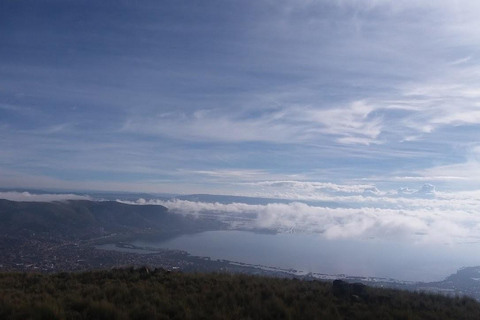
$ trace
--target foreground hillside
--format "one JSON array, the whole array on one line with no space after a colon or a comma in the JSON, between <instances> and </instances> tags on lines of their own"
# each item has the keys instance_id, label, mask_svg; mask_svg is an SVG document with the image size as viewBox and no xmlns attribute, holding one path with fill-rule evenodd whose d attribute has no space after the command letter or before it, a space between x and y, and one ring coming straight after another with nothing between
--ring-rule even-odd
<instances>
[{"instance_id":1,"label":"foreground hillside","mask_svg":"<svg viewBox=\"0 0 480 320\"><path fill-rule=\"evenodd\" d=\"M80 273L63 273L51 275L20 273L0 273L0 319L7 319L480 319L480 304L472 299L464 297L449 298L444 296L374 288L356 287L344 283L336 284L251 276L222 274L194 274L172 273L161 270L150 271L144 268L138 270L130 269Z\"/></svg>"}]
</instances>

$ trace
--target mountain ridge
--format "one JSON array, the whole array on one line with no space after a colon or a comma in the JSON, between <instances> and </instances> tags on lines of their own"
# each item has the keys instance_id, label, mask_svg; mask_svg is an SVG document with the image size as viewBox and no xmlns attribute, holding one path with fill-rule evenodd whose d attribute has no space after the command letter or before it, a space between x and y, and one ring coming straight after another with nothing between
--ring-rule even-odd
<instances>
[{"instance_id":1,"label":"mountain ridge","mask_svg":"<svg viewBox=\"0 0 480 320\"><path fill-rule=\"evenodd\" d=\"M19 202L0 199L0 218L3 222L0 228L4 232L13 232L21 230L28 230L34 232L58 232L65 234L79 229L94 228L102 228L107 232L114 232L119 230L138 229L152 229L158 232L184 229L191 230L196 228L200 230L209 229L208 225L219 229L220 222L207 221L170 212L166 207L159 205L134 205L112 201L71 200L48 202Z\"/></svg>"}]
</instances>

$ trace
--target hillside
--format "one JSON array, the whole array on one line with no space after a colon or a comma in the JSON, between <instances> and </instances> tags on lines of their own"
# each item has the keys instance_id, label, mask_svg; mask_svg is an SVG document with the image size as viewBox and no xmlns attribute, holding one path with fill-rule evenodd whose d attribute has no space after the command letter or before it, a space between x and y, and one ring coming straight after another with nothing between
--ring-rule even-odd
<instances>
[{"instance_id":1,"label":"hillside","mask_svg":"<svg viewBox=\"0 0 480 320\"><path fill-rule=\"evenodd\" d=\"M460 292L476 299L480 302L480 266L476 266L472 267L466 267L459 269L456 273L452 274L441 281L426 283L417 283L406 288L410 289L418 289L431 292L448 294L452 294Z\"/></svg>"},{"instance_id":2,"label":"hillside","mask_svg":"<svg viewBox=\"0 0 480 320\"><path fill-rule=\"evenodd\" d=\"M218 274L193 274L171 273L163 270L129 269L48 275L20 273L0 273L0 319L7 319L388 319L480 319L480 304L472 299L464 297L449 298L445 296L365 287L361 285L357 293L351 285L344 288L345 283L341 283L340 289L327 282L290 280L242 275Z\"/></svg>"},{"instance_id":3,"label":"hillside","mask_svg":"<svg viewBox=\"0 0 480 320\"><path fill-rule=\"evenodd\" d=\"M101 228L107 232L114 232L130 230L134 231L140 229L152 229L156 232L172 232L176 231L187 232L196 231L221 227L219 222L196 219L168 212L167 208L157 205L132 205L111 201L92 201L82 200L55 202L16 202L0 199L0 218L2 222L1 231L7 233L14 233L20 230L28 230L34 232L57 232L65 234L79 233L83 230L94 228Z\"/></svg>"}]
</instances>

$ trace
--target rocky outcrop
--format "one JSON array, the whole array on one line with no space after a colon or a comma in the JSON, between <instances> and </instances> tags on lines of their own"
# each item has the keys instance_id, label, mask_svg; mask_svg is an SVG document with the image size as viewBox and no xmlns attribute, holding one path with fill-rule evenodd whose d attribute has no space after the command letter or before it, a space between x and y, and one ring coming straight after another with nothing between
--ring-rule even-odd
<instances>
[{"instance_id":1,"label":"rocky outcrop","mask_svg":"<svg viewBox=\"0 0 480 320\"><path fill-rule=\"evenodd\" d=\"M346 297L350 296L354 299L367 299L368 297L367 286L361 283L349 283L345 281L337 279L333 281L332 286L332 292L335 296L340 297Z\"/></svg>"}]
</instances>

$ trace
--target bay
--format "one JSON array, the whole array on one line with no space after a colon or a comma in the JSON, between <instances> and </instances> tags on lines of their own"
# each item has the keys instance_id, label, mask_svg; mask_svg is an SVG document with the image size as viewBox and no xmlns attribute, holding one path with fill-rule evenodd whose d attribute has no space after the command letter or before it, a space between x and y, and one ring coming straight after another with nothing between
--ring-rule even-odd
<instances>
[{"instance_id":1,"label":"bay","mask_svg":"<svg viewBox=\"0 0 480 320\"><path fill-rule=\"evenodd\" d=\"M134 246L182 250L194 255L258 265L297 270L303 272L309 272L336 275L342 274L353 276L391 278L406 281L439 281L462 267L480 265L480 243L448 244L433 244L378 240L327 239L318 234L266 234L243 231L210 231L201 233L180 236L169 240L149 241L137 241L131 242Z\"/></svg>"}]
</instances>

